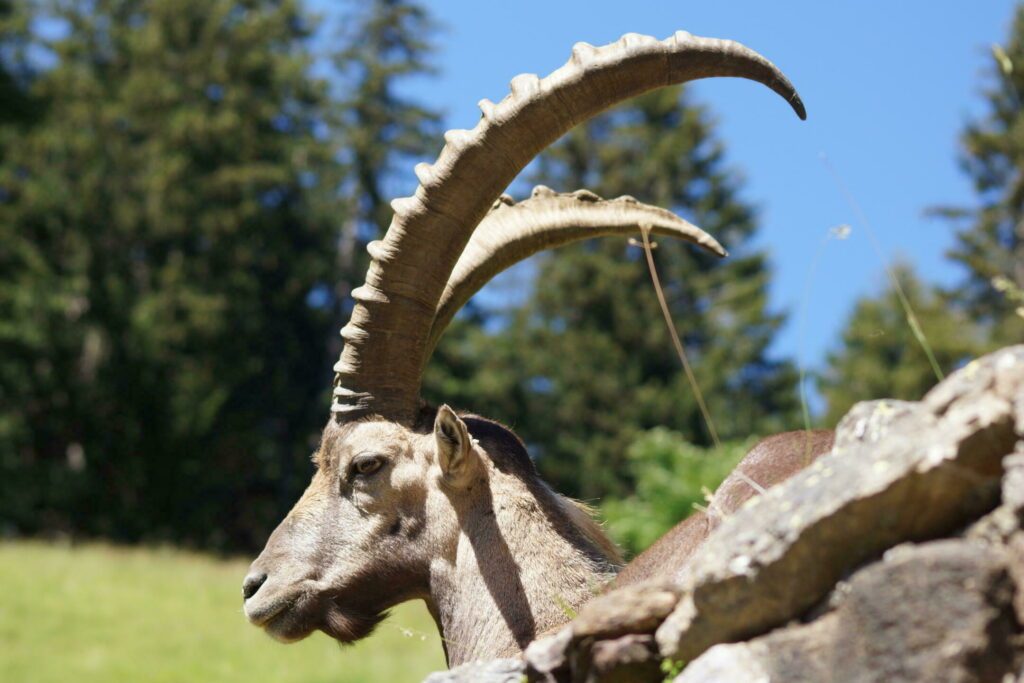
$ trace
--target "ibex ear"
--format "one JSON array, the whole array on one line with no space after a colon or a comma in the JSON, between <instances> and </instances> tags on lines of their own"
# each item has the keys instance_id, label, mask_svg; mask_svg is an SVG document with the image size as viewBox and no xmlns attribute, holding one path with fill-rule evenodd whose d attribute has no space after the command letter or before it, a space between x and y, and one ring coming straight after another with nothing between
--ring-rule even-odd
<instances>
[{"instance_id":1,"label":"ibex ear","mask_svg":"<svg viewBox=\"0 0 1024 683\"><path fill-rule=\"evenodd\" d=\"M441 405L435 418L434 431L439 465L446 480L455 483L465 483L474 469L476 456L473 450L472 441L466 425L448 405Z\"/></svg>"}]
</instances>

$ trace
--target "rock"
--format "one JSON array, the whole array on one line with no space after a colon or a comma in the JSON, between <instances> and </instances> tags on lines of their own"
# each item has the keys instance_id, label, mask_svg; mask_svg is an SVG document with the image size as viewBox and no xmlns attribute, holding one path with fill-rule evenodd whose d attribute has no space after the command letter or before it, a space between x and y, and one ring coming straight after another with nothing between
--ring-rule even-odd
<instances>
[{"instance_id":1,"label":"rock","mask_svg":"<svg viewBox=\"0 0 1024 683\"><path fill-rule=\"evenodd\" d=\"M766 636L746 642L716 645L708 650L685 668L681 674L674 679L674 683L770 683L777 680L795 683L808 682L823 683L830 680L828 664L837 618L833 615L829 615L805 626L781 628Z\"/></svg>"},{"instance_id":2,"label":"rock","mask_svg":"<svg viewBox=\"0 0 1024 683\"><path fill-rule=\"evenodd\" d=\"M963 540L944 540L919 546L901 547L887 553L884 560L857 573L851 582L851 594L838 612L834 661L838 680L909 682L927 680L962 681L997 681L1012 668L1010 639L1016 627L1012 609L1013 588L1008 576L1005 552Z\"/></svg>"},{"instance_id":3,"label":"rock","mask_svg":"<svg viewBox=\"0 0 1024 683\"><path fill-rule=\"evenodd\" d=\"M1024 625L1024 532L1019 531L1010 537L1007 546L1008 566L1009 574L1015 585L1014 607L1018 623Z\"/></svg>"},{"instance_id":4,"label":"rock","mask_svg":"<svg viewBox=\"0 0 1024 683\"><path fill-rule=\"evenodd\" d=\"M715 644L756 636L795 618L822 599L845 573L898 543L942 537L996 506L1002 458L1013 450L1024 423L1024 345L1000 351L972 363L940 384L919 404L872 403L859 405L841 424L835 449L805 470L750 503L723 523L694 557L680 583L683 595L677 608L656 632L663 656L690 661ZM879 412L895 414L883 420L869 417Z\"/></svg>"},{"instance_id":5,"label":"rock","mask_svg":"<svg viewBox=\"0 0 1024 683\"><path fill-rule=\"evenodd\" d=\"M572 623L573 638L579 639L588 637L611 638L627 634L652 633L674 609L679 597L679 590L673 585L657 582L647 582L626 586L611 593L597 597L582 607L577 617Z\"/></svg>"},{"instance_id":6,"label":"rock","mask_svg":"<svg viewBox=\"0 0 1024 683\"><path fill-rule=\"evenodd\" d=\"M1024 348L1017 345L975 361L943 381L920 402L880 401L859 404L841 421L833 451L790 479L744 505L715 530L674 583L637 583L607 592L583 607L575 620L554 634L529 644L523 659L465 666L427 681L537 681L566 683L665 680L657 658L690 662L676 680L682 682L869 681L1024 681Z\"/></svg>"},{"instance_id":7,"label":"rock","mask_svg":"<svg viewBox=\"0 0 1024 683\"><path fill-rule=\"evenodd\" d=\"M920 405L916 402L902 401L891 399L883 399L874 401L858 403L842 418L836 430L836 438L833 450L837 449L841 451L866 444L877 443L887 435L893 424L897 424L917 412Z\"/></svg>"},{"instance_id":8,"label":"rock","mask_svg":"<svg viewBox=\"0 0 1024 683\"><path fill-rule=\"evenodd\" d=\"M627 586L597 597L585 605L570 625L551 636L539 639L527 648L525 655L532 674L542 680L567 680L568 672L573 671L574 680L606 680L602 678L586 679L586 673L591 668L587 665L573 667L574 654L589 650L593 641L600 641L594 653L587 653L585 659L602 657L610 668L613 655L609 652L617 652L628 643L632 647L636 643L627 640L614 646L604 646L603 642L623 636L652 633L675 608L678 598L678 590L675 586L661 582L645 582ZM640 650L634 648L621 651L630 658ZM611 676L611 669L600 675ZM655 669L660 658L655 658Z\"/></svg>"},{"instance_id":9,"label":"rock","mask_svg":"<svg viewBox=\"0 0 1024 683\"><path fill-rule=\"evenodd\" d=\"M636 683L640 681L659 681L663 679L660 665L661 661L653 635L625 635L615 639L596 642L591 649L590 665L586 681L590 683Z\"/></svg>"},{"instance_id":10,"label":"rock","mask_svg":"<svg viewBox=\"0 0 1024 683\"><path fill-rule=\"evenodd\" d=\"M475 662L464 664L447 671L433 673L426 678L423 683L523 683L526 671L526 665L522 659L499 659L485 662Z\"/></svg>"},{"instance_id":11,"label":"rock","mask_svg":"<svg viewBox=\"0 0 1024 683\"><path fill-rule=\"evenodd\" d=\"M1002 504L1011 510L1019 517L1024 516L1024 441L1017 443L1014 454L1004 459L1003 465L1005 473L1002 488Z\"/></svg>"},{"instance_id":12,"label":"rock","mask_svg":"<svg viewBox=\"0 0 1024 683\"><path fill-rule=\"evenodd\" d=\"M853 574L849 591L837 610L809 624L785 627L745 643L715 646L689 665L677 679L677 683L715 682L750 683L757 681L900 683L922 681L999 681L1014 670L1012 644L1018 626L1011 607L1013 589L1007 574L1004 552L966 540L944 540L916 546L902 546L887 553L884 559Z\"/></svg>"},{"instance_id":13,"label":"rock","mask_svg":"<svg viewBox=\"0 0 1024 683\"><path fill-rule=\"evenodd\" d=\"M532 681L595 683L636 683L642 681L660 681L664 678L660 668L661 658L652 634L632 634L611 638L600 639L594 635L574 638L571 628L567 627L558 633L530 644L526 653L528 679Z\"/></svg>"},{"instance_id":14,"label":"rock","mask_svg":"<svg viewBox=\"0 0 1024 683\"><path fill-rule=\"evenodd\" d=\"M524 653L531 680L552 681L566 680L569 674L570 667L571 647L573 643L573 633L571 623L552 635L540 638L529 644Z\"/></svg>"}]
</instances>

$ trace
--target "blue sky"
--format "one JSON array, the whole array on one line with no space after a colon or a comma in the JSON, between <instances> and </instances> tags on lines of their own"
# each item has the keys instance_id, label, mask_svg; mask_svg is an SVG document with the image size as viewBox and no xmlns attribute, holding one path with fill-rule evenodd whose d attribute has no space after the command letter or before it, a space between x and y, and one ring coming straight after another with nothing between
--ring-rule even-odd
<instances>
[{"instance_id":1,"label":"blue sky","mask_svg":"<svg viewBox=\"0 0 1024 683\"><path fill-rule=\"evenodd\" d=\"M546 75L567 60L573 42L607 43L630 31L663 38L680 29L701 35L739 40L773 60L797 86L808 108L808 121L800 122L780 98L757 84L731 79L698 82L691 86L697 99L712 108L731 163L746 178L743 197L760 208L761 226L756 244L769 250L773 268L771 305L792 315L772 351L794 358L801 354L810 368L820 368L858 297L878 291L885 284L883 267L858 217L821 159L826 156L870 221L885 259L909 260L927 280L955 285L961 272L943 257L953 241L952 225L924 215L924 208L941 204L971 204L971 187L957 167L958 135L965 121L984 112L981 94L991 60L990 44L1005 40L1014 3L1004 0L977 2L694 2L520 1L504 3L440 0L426 3L445 28L439 39L438 77L410 84L406 92L445 112L447 127L471 128L480 115L475 103L484 96L496 102L507 93L509 80L522 71ZM830 229L843 223L853 228L847 240L826 242L812 283L807 286L811 265ZM806 310L806 324L798 325L799 311ZM326 0L316 0L313 9L326 9Z\"/></svg>"}]
</instances>

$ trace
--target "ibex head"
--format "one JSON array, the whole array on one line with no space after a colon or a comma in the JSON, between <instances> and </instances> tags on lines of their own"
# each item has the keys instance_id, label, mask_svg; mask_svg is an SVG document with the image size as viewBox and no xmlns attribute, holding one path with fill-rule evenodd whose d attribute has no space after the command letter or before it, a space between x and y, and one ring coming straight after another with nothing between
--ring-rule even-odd
<instances>
[{"instance_id":1,"label":"ibex head","mask_svg":"<svg viewBox=\"0 0 1024 683\"><path fill-rule=\"evenodd\" d=\"M415 597L426 599L449 644L449 660L508 653L563 617L564 606L579 607L598 578L610 578L618 562L614 549L581 511L542 484L518 438L495 422L425 407L419 397L421 374L436 343L457 310L495 274L538 251L593 236L635 233L641 225L657 234L685 239L721 256L726 252L711 236L672 213L625 197L606 201L586 191L562 195L540 187L518 205L500 193L536 155L572 127L624 99L658 87L711 76L742 77L761 82L783 96L802 119L804 108L792 85L767 59L737 43L679 33L663 41L631 34L603 48L578 43L569 62L543 80L526 74L512 79L511 94L498 104L481 101L482 119L473 131L450 131L436 164L416 166L420 185L414 196L393 201L395 216L384 240L368 245L372 260L364 285L352 291L357 305L342 332L346 345L336 368L332 414L315 457L318 469L307 491L275 532L244 583L245 609L250 620L281 640L295 640L318 628L345 642L366 636L389 606ZM452 655L460 641L475 641Z\"/></svg>"},{"instance_id":2,"label":"ibex head","mask_svg":"<svg viewBox=\"0 0 1024 683\"><path fill-rule=\"evenodd\" d=\"M247 616L276 638L287 641L301 638L318 628L347 643L367 635L380 620L385 609L403 601L428 595L430 564L435 558L451 556L458 539L460 509L482 502L487 474L481 445L470 436L466 422L445 405L438 411L431 429L409 428L392 421L372 418L328 426L314 459L317 470L309 487L282 524L275 530L244 583ZM488 443L503 458L502 443Z\"/></svg>"}]
</instances>

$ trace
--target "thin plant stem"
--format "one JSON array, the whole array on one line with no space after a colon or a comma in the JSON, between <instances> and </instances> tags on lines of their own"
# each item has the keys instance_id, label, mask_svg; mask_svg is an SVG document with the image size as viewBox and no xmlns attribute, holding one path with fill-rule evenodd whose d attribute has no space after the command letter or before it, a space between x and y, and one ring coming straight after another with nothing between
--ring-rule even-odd
<instances>
[{"instance_id":1,"label":"thin plant stem","mask_svg":"<svg viewBox=\"0 0 1024 683\"><path fill-rule=\"evenodd\" d=\"M667 327L674 346L695 397L709 433L718 452L722 453L722 445L713 421L677 331L667 304L654 261L652 249L649 236L652 229L651 224L641 224L640 228L647 264L658 301ZM765 494L765 488L737 468L732 472L760 494Z\"/></svg>"},{"instance_id":2,"label":"thin plant stem","mask_svg":"<svg viewBox=\"0 0 1024 683\"><path fill-rule=\"evenodd\" d=\"M800 303L798 318L798 356L797 360L799 373L799 394L806 437L805 441L804 458L805 465L810 462L811 452L811 422L806 387L805 334L806 313L811 295L811 290L823 252L829 240L829 236L827 235L821 241L814 255L806 277Z\"/></svg>"},{"instance_id":3,"label":"thin plant stem","mask_svg":"<svg viewBox=\"0 0 1024 683\"><path fill-rule=\"evenodd\" d=\"M847 187L840 175L831 163L827 155L822 154L821 159L826 168L832 176L844 198L851 207L865 229L872 247L883 266L892 284L911 330L924 352L938 381L942 381L944 376L916 315L895 273L889 264L882 251L870 222L861 207Z\"/></svg>"},{"instance_id":4,"label":"thin plant stem","mask_svg":"<svg viewBox=\"0 0 1024 683\"><path fill-rule=\"evenodd\" d=\"M717 450L722 447L713 421L675 326L667 304L654 261L649 235L652 228L648 223L640 226L647 264L658 301L673 344L680 360L695 397L709 433Z\"/></svg>"},{"instance_id":5,"label":"thin plant stem","mask_svg":"<svg viewBox=\"0 0 1024 683\"><path fill-rule=\"evenodd\" d=\"M798 337L799 341L798 352L799 379L800 385L800 394L804 424L806 430L811 430L811 424L806 393L806 387L805 338L806 311L811 294L811 287L814 281L821 257L828 241L827 237L821 240L810 265L804 285L798 318Z\"/></svg>"}]
</instances>

